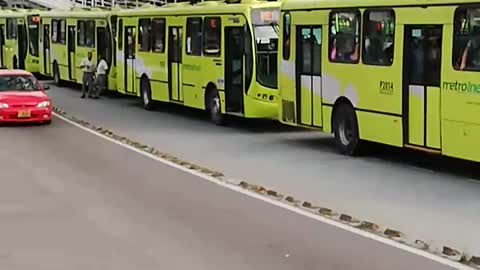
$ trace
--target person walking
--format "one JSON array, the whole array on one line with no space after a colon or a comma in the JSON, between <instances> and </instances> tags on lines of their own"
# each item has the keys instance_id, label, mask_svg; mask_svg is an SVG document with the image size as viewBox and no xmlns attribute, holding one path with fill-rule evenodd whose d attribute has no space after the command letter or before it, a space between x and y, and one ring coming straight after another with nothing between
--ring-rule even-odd
<instances>
[{"instance_id":1,"label":"person walking","mask_svg":"<svg viewBox=\"0 0 480 270\"><path fill-rule=\"evenodd\" d=\"M95 80L94 85L94 90L93 97L94 99L98 99L100 94L105 90L107 81L107 77L106 73L109 67L102 54L100 57L100 61L97 67L97 71Z\"/></svg>"},{"instance_id":2,"label":"person walking","mask_svg":"<svg viewBox=\"0 0 480 270\"><path fill-rule=\"evenodd\" d=\"M83 73L82 84L82 94L81 98L85 98L86 96L91 97L91 91L92 93L95 66L92 61L93 56L92 52L88 52L87 58L84 58L81 63L80 68L82 68Z\"/></svg>"}]
</instances>

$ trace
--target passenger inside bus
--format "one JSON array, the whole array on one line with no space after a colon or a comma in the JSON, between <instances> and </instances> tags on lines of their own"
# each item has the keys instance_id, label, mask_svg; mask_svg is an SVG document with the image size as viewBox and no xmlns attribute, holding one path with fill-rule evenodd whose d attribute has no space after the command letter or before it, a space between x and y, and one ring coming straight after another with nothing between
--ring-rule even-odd
<instances>
[{"instance_id":1,"label":"passenger inside bus","mask_svg":"<svg viewBox=\"0 0 480 270\"><path fill-rule=\"evenodd\" d=\"M393 43L386 34L382 26L382 22L375 22L374 24L370 24L365 39L364 57L364 61L368 63L374 63L383 65L387 65L393 63Z\"/></svg>"},{"instance_id":2,"label":"passenger inside bus","mask_svg":"<svg viewBox=\"0 0 480 270\"><path fill-rule=\"evenodd\" d=\"M480 69L480 26L473 26L473 30L468 42L463 51L460 62L460 70L469 69L476 69L474 70Z\"/></svg>"},{"instance_id":3,"label":"passenger inside bus","mask_svg":"<svg viewBox=\"0 0 480 270\"><path fill-rule=\"evenodd\" d=\"M425 58L424 53L424 47L423 40L423 36L418 37L413 37L411 45L412 46L410 51L411 55L409 58L411 62L409 66L410 68L410 81L409 83L413 85L422 85L424 80L424 70L425 72L424 63Z\"/></svg>"},{"instance_id":4,"label":"passenger inside bus","mask_svg":"<svg viewBox=\"0 0 480 270\"><path fill-rule=\"evenodd\" d=\"M340 32L335 38L333 38L330 56L331 60L342 61L354 61L354 62L358 61L359 53L358 54L359 45L354 36L342 36Z\"/></svg>"}]
</instances>

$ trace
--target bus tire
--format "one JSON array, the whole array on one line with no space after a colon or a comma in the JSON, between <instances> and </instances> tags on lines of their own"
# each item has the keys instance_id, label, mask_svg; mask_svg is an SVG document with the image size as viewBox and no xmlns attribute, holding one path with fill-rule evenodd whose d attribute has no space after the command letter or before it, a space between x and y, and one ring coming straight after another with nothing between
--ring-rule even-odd
<instances>
[{"instance_id":1,"label":"bus tire","mask_svg":"<svg viewBox=\"0 0 480 270\"><path fill-rule=\"evenodd\" d=\"M153 108L153 102L151 96L151 86L149 80L145 77L143 77L141 81L141 98L144 109L148 110L152 110Z\"/></svg>"},{"instance_id":2,"label":"bus tire","mask_svg":"<svg viewBox=\"0 0 480 270\"><path fill-rule=\"evenodd\" d=\"M217 89L216 88L212 88L209 92L208 90L207 102L206 107L209 113L210 117L210 119L214 124L219 125L224 125L225 123L225 118L221 111L221 102L219 94Z\"/></svg>"},{"instance_id":3,"label":"bus tire","mask_svg":"<svg viewBox=\"0 0 480 270\"><path fill-rule=\"evenodd\" d=\"M59 86L61 85L61 81L60 74L57 62L54 62L53 65L53 78L56 85Z\"/></svg>"},{"instance_id":4,"label":"bus tire","mask_svg":"<svg viewBox=\"0 0 480 270\"><path fill-rule=\"evenodd\" d=\"M359 154L361 141L359 137L358 123L355 111L353 107L349 104L342 103L338 105L338 106L334 111L333 127L336 144L339 149L341 154L351 156L355 156Z\"/></svg>"},{"instance_id":5,"label":"bus tire","mask_svg":"<svg viewBox=\"0 0 480 270\"><path fill-rule=\"evenodd\" d=\"M12 63L13 69L18 69L18 63L17 58L15 55L12 60Z\"/></svg>"}]
</instances>

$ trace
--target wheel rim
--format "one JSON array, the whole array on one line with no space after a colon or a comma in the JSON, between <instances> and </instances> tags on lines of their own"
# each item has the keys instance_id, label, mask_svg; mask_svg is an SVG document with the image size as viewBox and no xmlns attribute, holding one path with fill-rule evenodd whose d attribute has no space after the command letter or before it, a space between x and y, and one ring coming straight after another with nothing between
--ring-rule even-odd
<instances>
[{"instance_id":1,"label":"wheel rim","mask_svg":"<svg viewBox=\"0 0 480 270\"><path fill-rule=\"evenodd\" d=\"M143 101L145 105L148 105L149 103L149 98L146 90L144 90L143 93Z\"/></svg>"},{"instance_id":2,"label":"wheel rim","mask_svg":"<svg viewBox=\"0 0 480 270\"><path fill-rule=\"evenodd\" d=\"M218 96L215 96L212 101L212 107L211 111L213 115L218 115L218 114L220 111L220 100Z\"/></svg>"},{"instance_id":3,"label":"wheel rim","mask_svg":"<svg viewBox=\"0 0 480 270\"><path fill-rule=\"evenodd\" d=\"M343 119L340 124L339 127L339 134L340 140L343 145L349 145L352 141L354 137L354 133L353 124L351 120Z\"/></svg>"},{"instance_id":4,"label":"wheel rim","mask_svg":"<svg viewBox=\"0 0 480 270\"><path fill-rule=\"evenodd\" d=\"M58 85L59 81L59 75L57 69L55 69L54 76L55 83L57 83Z\"/></svg>"}]
</instances>

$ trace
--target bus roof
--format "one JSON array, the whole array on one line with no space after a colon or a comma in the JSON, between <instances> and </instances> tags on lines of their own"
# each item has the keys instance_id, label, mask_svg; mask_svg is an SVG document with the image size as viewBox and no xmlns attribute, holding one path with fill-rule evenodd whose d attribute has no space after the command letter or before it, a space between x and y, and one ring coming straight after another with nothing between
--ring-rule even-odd
<instances>
[{"instance_id":1,"label":"bus roof","mask_svg":"<svg viewBox=\"0 0 480 270\"><path fill-rule=\"evenodd\" d=\"M41 11L37 9L0 9L0 18L18 18L23 17L27 15L34 14L39 14Z\"/></svg>"},{"instance_id":2,"label":"bus roof","mask_svg":"<svg viewBox=\"0 0 480 270\"><path fill-rule=\"evenodd\" d=\"M72 18L106 18L112 14L115 9L88 8L73 7L68 9L53 9L48 11L44 11L40 13L41 16L46 18L50 17L61 18L65 17Z\"/></svg>"},{"instance_id":3,"label":"bus roof","mask_svg":"<svg viewBox=\"0 0 480 270\"><path fill-rule=\"evenodd\" d=\"M478 1L470 0L283 0L281 8L283 10L300 10L311 9L334 8L361 7L387 7L414 6L437 5L445 5L452 4L450 5L469 4L478 3Z\"/></svg>"},{"instance_id":4,"label":"bus roof","mask_svg":"<svg viewBox=\"0 0 480 270\"><path fill-rule=\"evenodd\" d=\"M206 1L194 4L193 5L188 2L174 3L158 7L148 5L133 9L125 10L121 10L116 13L116 15L125 17L136 16L147 16L161 14L167 15L182 14L210 14L221 13L244 12L250 8L280 8L280 2L274 1L244 0L239 3L227 3L223 1Z\"/></svg>"}]
</instances>

